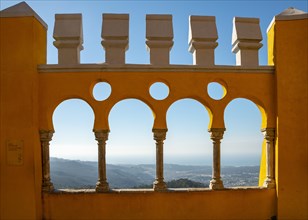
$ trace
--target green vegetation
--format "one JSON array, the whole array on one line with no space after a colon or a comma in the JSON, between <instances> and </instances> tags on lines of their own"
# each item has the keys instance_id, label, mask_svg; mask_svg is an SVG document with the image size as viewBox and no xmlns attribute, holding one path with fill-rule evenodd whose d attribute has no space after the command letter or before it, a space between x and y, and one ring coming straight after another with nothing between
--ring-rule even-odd
<instances>
[{"instance_id":1,"label":"green vegetation","mask_svg":"<svg viewBox=\"0 0 308 220\"><path fill-rule=\"evenodd\" d=\"M205 188L209 186L202 183L190 180L186 178L180 178L182 179L173 180L166 182L168 188ZM153 188L153 185L147 184L145 185L140 185L133 188L138 189L136 188L141 189L141 188L146 189Z\"/></svg>"}]
</instances>

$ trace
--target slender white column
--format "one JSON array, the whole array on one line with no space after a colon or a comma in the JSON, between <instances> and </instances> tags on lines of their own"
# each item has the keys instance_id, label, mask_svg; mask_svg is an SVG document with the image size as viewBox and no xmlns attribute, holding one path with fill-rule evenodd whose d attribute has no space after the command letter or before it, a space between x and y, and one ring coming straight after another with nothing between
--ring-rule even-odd
<instances>
[{"instance_id":1,"label":"slender white column","mask_svg":"<svg viewBox=\"0 0 308 220\"><path fill-rule=\"evenodd\" d=\"M223 137L223 136L225 129L226 128L213 128L209 129L209 131L211 134L211 138L213 142L213 158L212 175L212 179L210 182L210 189L222 189L224 188L223 183L222 179L221 181L220 170L220 145L221 141L220 141Z\"/></svg>"},{"instance_id":2,"label":"slender white column","mask_svg":"<svg viewBox=\"0 0 308 220\"><path fill-rule=\"evenodd\" d=\"M96 185L96 192L105 192L109 191L109 185L107 181L106 174L106 141L108 140L109 130L99 130L95 131L94 129L95 137L95 138L98 143L98 181Z\"/></svg>"},{"instance_id":3,"label":"slender white column","mask_svg":"<svg viewBox=\"0 0 308 220\"><path fill-rule=\"evenodd\" d=\"M51 181L50 176L50 165L49 148L50 142L52 139L52 138L54 131L50 130L40 130L39 132L42 151L42 178L43 176L42 183L42 191L45 192L50 192L54 190L54 187Z\"/></svg>"},{"instance_id":4,"label":"slender white column","mask_svg":"<svg viewBox=\"0 0 308 220\"><path fill-rule=\"evenodd\" d=\"M263 186L267 187L268 188L275 188L274 161L274 148L275 132L275 128L266 128L261 130L263 134L266 141L266 178L263 184Z\"/></svg>"},{"instance_id":5,"label":"slender white column","mask_svg":"<svg viewBox=\"0 0 308 220\"><path fill-rule=\"evenodd\" d=\"M167 129L153 129L154 137L155 142L156 140L156 178L154 182L153 187L155 191L163 191L167 189L166 183L164 181L163 156L163 148L164 140L166 139L166 135Z\"/></svg>"}]
</instances>

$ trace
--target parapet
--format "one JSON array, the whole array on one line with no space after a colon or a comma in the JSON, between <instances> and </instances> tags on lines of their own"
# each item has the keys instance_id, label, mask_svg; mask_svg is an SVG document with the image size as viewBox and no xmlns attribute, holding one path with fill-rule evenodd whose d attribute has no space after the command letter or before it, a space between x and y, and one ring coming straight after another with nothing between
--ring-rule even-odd
<instances>
[{"instance_id":1,"label":"parapet","mask_svg":"<svg viewBox=\"0 0 308 220\"><path fill-rule=\"evenodd\" d=\"M217 41L218 36L215 16L189 16L189 31L188 42L189 50L193 55L193 65L208 68L215 67L215 49L218 45ZM258 51L262 46L262 36L258 18L247 18L235 17L233 20L232 50L236 55L236 65L246 68L255 68L259 66L259 58ZM82 19L82 14L57 14L54 31L55 45L58 49L58 63L63 65L80 64L80 52L83 48ZM146 47L150 55L150 65L157 66L166 66L170 65L170 52L174 43L172 15L166 14L150 14L146 16ZM125 65L125 53L129 47L129 14L102 14L102 30L101 34L102 40L102 45L105 50L105 65Z\"/></svg>"}]
</instances>

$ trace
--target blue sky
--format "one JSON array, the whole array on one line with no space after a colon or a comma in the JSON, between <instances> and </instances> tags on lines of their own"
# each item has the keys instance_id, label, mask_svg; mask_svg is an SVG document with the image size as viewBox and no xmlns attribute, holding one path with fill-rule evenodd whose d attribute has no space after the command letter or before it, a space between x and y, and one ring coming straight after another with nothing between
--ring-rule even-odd
<instances>
[{"instance_id":1,"label":"blue sky","mask_svg":"<svg viewBox=\"0 0 308 220\"><path fill-rule=\"evenodd\" d=\"M274 16L291 6L307 12L307 1L174 1L156 1L152 0L144 1L98 1L26 1L40 16L48 25L48 63L52 64L57 63L57 49L52 45L53 40L52 35L54 23L54 14L59 13L82 13L83 19L84 43L84 49L81 53L81 63L104 63L104 51L101 44L102 13L128 13L130 17L129 48L126 54L126 63L149 64L149 56L145 47L145 14L173 14L174 45L171 51L170 60L171 64L192 64L192 56L188 51L188 21L189 15L205 15L216 16L216 21L218 33L218 46L215 51L215 61L217 65L235 65L235 56L231 51L232 21L233 17L259 17L263 39L263 46L260 50L260 65L267 65L267 53L266 30ZM107 145L107 163L155 163L155 144L152 133L153 117L149 107L137 100L124 100L114 107L109 117L111 131ZM169 129L165 143L165 163L191 164L211 164L212 158L212 146L207 129L209 117L206 111L202 105L193 100L183 100L173 104L168 112L167 119ZM56 109L53 119L56 131L51 146L50 155L70 159L91 160L97 160L97 146L92 132L94 116L90 107L81 100L71 100L63 103ZM260 130L261 120L259 111L254 104L246 100L238 99L229 104L225 113L225 118L227 131L222 142L222 165L259 165L262 137ZM20 2L1 0L0 4L1 10Z\"/></svg>"}]
</instances>

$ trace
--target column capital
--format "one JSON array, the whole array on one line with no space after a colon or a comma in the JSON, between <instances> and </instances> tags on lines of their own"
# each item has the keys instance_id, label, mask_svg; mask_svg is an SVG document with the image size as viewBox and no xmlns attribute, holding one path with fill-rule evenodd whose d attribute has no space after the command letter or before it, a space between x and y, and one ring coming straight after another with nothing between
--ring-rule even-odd
<instances>
[{"instance_id":1,"label":"column capital","mask_svg":"<svg viewBox=\"0 0 308 220\"><path fill-rule=\"evenodd\" d=\"M221 140L223 138L224 132L226 129L224 128L210 128L209 130L208 128L208 133L209 131L211 135L211 139L214 140Z\"/></svg>"},{"instance_id":2,"label":"column capital","mask_svg":"<svg viewBox=\"0 0 308 220\"><path fill-rule=\"evenodd\" d=\"M93 130L93 131L95 135L95 140L100 141L107 141L108 139L109 134L110 130L108 129L103 129L101 130Z\"/></svg>"},{"instance_id":3,"label":"column capital","mask_svg":"<svg viewBox=\"0 0 308 220\"><path fill-rule=\"evenodd\" d=\"M47 142L51 141L53 136L54 130L39 130L40 139L42 142L49 141Z\"/></svg>"},{"instance_id":4,"label":"column capital","mask_svg":"<svg viewBox=\"0 0 308 220\"><path fill-rule=\"evenodd\" d=\"M152 130L154 134L154 140L157 141L164 141L166 138L166 131L167 133L168 129L152 129Z\"/></svg>"},{"instance_id":5,"label":"column capital","mask_svg":"<svg viewBox=\"0 0 308 220\"><path fill-rule=\"evenodd\" d=\"M275 135L276 129L274 128L263 128L265 129L261 129L262 134L263 132L264 138L268 141L274 141L275 137Z\"/></svg>"}]
</instances>

